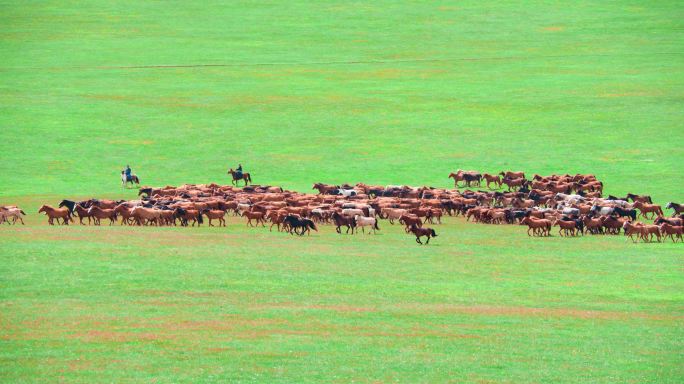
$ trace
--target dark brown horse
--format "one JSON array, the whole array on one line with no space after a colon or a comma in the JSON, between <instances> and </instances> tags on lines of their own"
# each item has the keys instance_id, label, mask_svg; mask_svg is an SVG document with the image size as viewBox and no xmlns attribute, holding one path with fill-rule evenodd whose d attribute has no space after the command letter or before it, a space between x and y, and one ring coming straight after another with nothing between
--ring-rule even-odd
<instances>
[{"instance_id":1,"label":"dark brown horse","mask_svg":"<svg viewBox=\"0 0 684 384\"><path fill-rule=\"evenodd\" d=\"M424 244L420 241L420 237L424 237L423 236L427 237L427 240L425 244L429 244L429 240L433 237L437 237L436 233L433 229L428 227L422 228L415 225L411 225L410 230L416 237L416 242L422 245Z\"/></svg>"},{"instance_id":2,"label":"dark brown horse","mask_svg":"<svg viewBox=\"0 0 684 384\"><path fill-rule=\"evenodd\" d=\"M245 186L253 182L249 173L242 173L241 176L235 171L232 168L226 173L231 175L232 177L232 184L237 186L239 183L239 181L244 181L245 185Z\"/></svg>"},{"instance_id":3,"label":"dark brown horse","mask_svg":"<svg viewBox=\"0 0 684 384\"><path fill-rule=\"evenodd\" d=\"M330 216L334 222L336 226L336 232L341 234L341 227L346 225L347 229L346 233L348 234L351 228L353 234L356 226L356 222L354 218L350 217L344 216L337 212L335 212Z\"/></svg>"}]
</instances>

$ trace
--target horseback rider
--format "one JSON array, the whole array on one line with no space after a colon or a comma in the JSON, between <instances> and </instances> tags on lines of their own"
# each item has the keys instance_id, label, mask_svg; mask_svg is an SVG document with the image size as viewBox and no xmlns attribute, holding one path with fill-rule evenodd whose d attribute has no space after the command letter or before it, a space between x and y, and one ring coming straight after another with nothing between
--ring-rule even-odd
<instances>
[{"instance_id":1,"label":"horseback rider","mask_svg":"<svg viewBox=\"0 0 684 384\"><path fill-rule=\"evenodd\" d=\"M129 165L126 165L125 174L127 182L132 180L131 175L131 169Z\"/></svg>"},{"instance_id":2,"label":"horseback rider","mask_svg":"<svg viewBox=\"0 0 684 384\"><path fill-rule=\"evenodd\" d=\"M238 178L242 178L243 173L243 169L241 164L239 164L236 170L236 175Z\"/></svg>"}]
</instances>

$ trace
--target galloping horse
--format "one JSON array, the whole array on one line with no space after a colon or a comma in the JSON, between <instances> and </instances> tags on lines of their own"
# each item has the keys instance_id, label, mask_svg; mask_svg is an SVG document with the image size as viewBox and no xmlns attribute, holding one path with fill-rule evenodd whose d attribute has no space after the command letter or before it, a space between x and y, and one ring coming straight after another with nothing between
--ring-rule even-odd
<instances>
[{"instance_id":1,"label":"galloping horse","mask_svg":"<svg viewBox=\"0 0 684 384\"><path fill-rule=\"evenodd\" d=\"M682 212L684 212L684 204L680 204L673 202L668 202L666 209L671 209L674 211L673 216Z\"/></svg>"},{"instance_id":2,"label":"galloping horse","mask_svg":"<svg viewBox=\"0 0 684 384\"><path fill-rule=\"evenodd\" d=\"M305 233L310 234L310 229L318 230L315 224L312 220L304 218L299 217L294 215L287 215L283 220L284 224L286 224L289 229L288 232L292 235L296 233L302 237Z\"/></svg>"},{"instance_id":3,"label":"galloping horse","mask_svg":"<svg viewBox=\"0 0 684 384\"><path fill-rule=\"evenodd\" d=\"M63 219L64 225L68 225L69 220L73 221L71 214L68 208L55 208L48 205L42 205L38 211L38 213L45 213L48 217L48 222L50 225L54 225L54 219L56 219L58 225L60 225L59 218Z\"/></svg>"},{"instance_id":4,"label":"galloping horse","mask_svg":"<svg viewBox=\"0 0 684 384\"><path fill-rule=\"evenodd\" d=\"M429 244L429 241L431 237L437 237L437 235L435 231L431 228L425 227L427 228L422 228L416 226L416 225L412 225L410 226L410 230L416 237L416 242L420 244L420 246L424 244L420 241L420 237L424 236L428 238L425 244Z\"/></svg>"},{"instance_id":5,"label":"galloping horse","mask_svg":"<svg viewBox=\"0 0 684 384\"><path fill-rule=\"evenodd\" d=\"M130 179L131 180L127 179L127 178L124 171L121 172L122 188L126 188L128 187L128 183L130 183L132 188L134 183L139 187L140 181L136 174L131 174Z\"/></svg>"},{"instance_id":6,"label":"galloping horse","mask_svg":"<svg viewBox=\"0 0 684 384\"><path fill-rule=\"evenodd\" d=\"M244 181L246 187L250 182L251 184L252 180L249 173L242 173L240 177L238 173L239 172L234 171L232 168L226 173L231 175L232 179L231 183L236 186L238 185L240 180Z\"/></svg>"}]
</instances>

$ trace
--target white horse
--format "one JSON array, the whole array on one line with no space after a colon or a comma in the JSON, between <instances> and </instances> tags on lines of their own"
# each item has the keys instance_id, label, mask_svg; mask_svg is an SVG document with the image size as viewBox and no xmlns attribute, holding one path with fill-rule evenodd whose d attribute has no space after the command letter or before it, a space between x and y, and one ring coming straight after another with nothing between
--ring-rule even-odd
<instances>
[{"instance_id":1,"label":"white horse","mask_svg":"<svg viewBox=\"0 0 684 384\"><path fill-rule=\"evenodd\" d=\"M356 196L357 195L357 191L353 189L339 189L338 191L338 195L346 197Z\"/></svg>"},{"instance_id":2,"label":"white horse","mask_svg":"<svg viewBox=\"0 0 684 384\"><path fill-rule=\"evenodd\" d=\"M357 214L354 218L356 222L357 227L362 227L361 228L363 233L364 232L365 234L365 227L368 226L370 227L369 234L371 229L375 235L375 230L379 230L379 228L377 224L377 219L373 217L366 217L358 215ZM358 228L357 229L358 232Z\"/></svg>"},{"instance_id":3,"label":"white horse","mask_svg":"<svg viewBox=\"0 0 684 384\"><path fill-rule=\"evenodd\" d=\"M131 174L131 178L129 181L126 176L125 171L121 171L122 188L124 188L128 187L128 183L130 183L132 188L133 184L135 183L138 187L140 183L140 182L138 177L134 174Z\"/></svg>"}]
</instances>

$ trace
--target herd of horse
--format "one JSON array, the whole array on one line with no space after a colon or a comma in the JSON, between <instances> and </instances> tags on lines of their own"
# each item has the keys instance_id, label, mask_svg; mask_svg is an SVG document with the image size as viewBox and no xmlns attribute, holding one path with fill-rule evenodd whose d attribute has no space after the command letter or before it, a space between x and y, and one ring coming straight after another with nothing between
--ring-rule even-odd
<instances>
[{"instance_id":1,"label":"herd of horse","mask_svg":"<svg viewBox=\"0 0 684 384\"><path fill-rule=\"evenodd\" d=\"M603 196L603 183L592 175L535 175L528 180L523 172L502 172L495 174L459 170L448 175L464 190L400 185L379 186L361 183L336 185L317 183L311 187L318 193L303 193L284 190L280 187L252 185L245 186L209 184L140 188L136 200L114 200L92 199L80 201L64 199L55 206L43 205L38 212L46 214L50 225L66 225L73 223L98 225L102 223L141 226L200 226L204 224L226 226L226 215L241 216L249 227L270 225L269 229L301 236L318 230L321 225L332 225L339 234L375 233L380 230L379 221L386 220L389 225L401 224L407 234L413 234L419 244L427 243L438 234L425 224L440 224L444 215L465 217L466 221L487 224L514 224L527 226L529 236L551 236L552 228L557 227L559 236L568 237L584 235L616 235L622 232L634 241L659 241L669 237L673 242L682 241L683 205L672 202L665 207L674 211L671 217L666 217L661 206L654 204L650 196L629 194L623 197ZM0 223L16 224L24 213L17 206L0 208ZM484 180L489 190L471 190L482 185ZM653 220L653 224L638 222L639 219Z\"/></svg>"}]
</instances>

